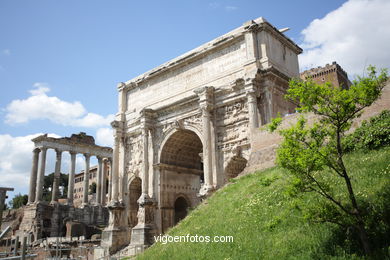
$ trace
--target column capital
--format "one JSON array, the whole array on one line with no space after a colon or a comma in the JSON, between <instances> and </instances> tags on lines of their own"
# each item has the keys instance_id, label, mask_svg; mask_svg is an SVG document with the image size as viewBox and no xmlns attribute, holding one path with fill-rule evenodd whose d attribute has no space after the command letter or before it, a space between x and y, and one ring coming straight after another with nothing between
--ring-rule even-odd
<instances>
[{"instance_id":1,"label":"column capital","mask_svg":"<svg viewBox=\"0 0 390 260\"><path fill-rule=\"evenodd\" d=\"M123 121L122 121L115 120L111 122L111 127L114 129L122 129L123 127Z\"/></svg>"},{"instance_id":2,"label":"column capital","mask_svg":"<svg viewBox=\"0 0 390 260\"><path fill-rule=\"evenodd\" d=\"M212 112L212 106L211 106L207 104L200 104L199 108L200 112L201 110L202 116L207 116L209 117L210 115L211 110Z\"/></svg>"},{"instance_id":3,"label":"column capital","mask_svg":"<svg viewBox=\"0 0 390 260\"><path fill-rule=\"evenodd\" d=\"M85 153L83 154L86 159L88 158L88 160L91 156L91 154L89 153Z\"/></svg>"},{"instance_id":4,"label":"column capital","mask_svg":"<svg viewBox=\"0 0 390 260\"><path fill-rule=\"evenodd\" d=\"M154 121L156 117L156 113L153 109L145 108L140 111L140 115L141 127L142 128L146 129L146 131L153 129L154 125Z\"/></svg>"},{"instance_id":5,"label":"column capital","mask_svg":"<svg viewBox=\"0 0 390 260\"><path fill-rule=\"evenodd\" d=\"M258 102L256 101L257 95L257 94L255 90L248 90L247 92L246 90L246 95L248 99L248 102L252 103L253 102Z\"/></svg>"},{"instance_id":6,"label":"column capital","mask_svg":"<svg viewBox=\"0 0 390 260\"><path fill-rule=\"evenodd\" d=\"M76 152L71 150L69 151L68 151L70 155L76 155L78 153Z\"/></svg>"},{"instance_id":7,"label":"column capital","mask_svg":"<svg viewBox=\"0 0 390 260\"><path fill-rule=\"evenodd\" d=\"M145 108L140 111L140 116L147 119L152 119L156 116L156 112L152 109L148 108Z\"/></svg>"},{"instance_id":8,"label":"column capital","mask_svg":"<svg viewBox=\"0 0 390 260\"><path fill-rule=\"evenodd\" d=\"M202 86L204 87L200 87L194 90L194 91L197 95L201 97L202 96L207 96L205 97L212 95L214 92L214 87L212 86Z\"/></svg>"},{"instance_id":9,"label":"column capital","mask_svg":"<svg viewBox=\"0 0 390 260\"><path fill-rule=\"evenodd\" d=\"M58 158L59 155L60 157L63 151L59 149L55 149L55 151Z\"/></svg>"},{"instance_id":10,"label":"column capital","mask_svg":"<svg viewBox=\"0 0 390 260\"><path fill-rule=\"evenodd\" d=\"M36 147L41 150L39 151L46 151L50 148L43 146Z\"/></svg>"},{"instance_id":11,"label":"column capital","mask_svg":"<svg viewBox=\"0 0 390 260\"><path fill-rule=\"evenodd\" d=\"M199 99L199 107L202 114L208 116L211 111L213 110L214 106L213 96L214 94L214 87L210 86L206 86L194 90L194 92L198 95Z\"/></svg>"},{"instance_id":12,"label":"column capital","mask_svg":"<svg viewBox=\"0 0 390 260\"><path fill-rule=\"evenodd\" d=\"M33 153L39 154L41 151L41 149L37 147L36 146L33 150Z\"/></svg>"},{"instance_id":13,"label":"column capital","mask_svg":"<svg viewBox=\"0 0 390 260\"><path fill-rule=\"evenodd\" d=\"M143 125L145 126L141 126L141 134L148 137L149 135L149 131L150 133L151 129L148 125Z\"/></svg>"},{"instance_id":14,"label":"column capital","mask_svg":"<svg viewBox=\"0 0 390 260\"><path fill-rule=\"evenodd\" d=\"M124 123L123 121L115 120L111 122L111 127L112 127L114 131L113 130L114 134L113 132L114 139L117 139L122 137L123 136L124 128Z\"/></svg>"},{"instance_id":15,"label":"column capital","mask_svg":"<svg viewBox=\"0 0 390 260\"><path fill-rule=\"evenodd\" d=\"M257 76L253 76L253 77L246 78L244 84L245 91L246 90L256 90L257 88L257 84L258 86L259 80L255 77Z\"/></svg>"},{"instance_id":16,"label":"column capital","mask_svg":"<svg viewBox=\"0 0 390 260\"><path fill-rule=\"evenodd\" d=\"M119 92L124 90L126 88L126 84L124 82L120 82L117 84L117 88Z\"/></svg>"},{"instance_id":17,"label":"column capital","mask_svg":"<svg viewBox=\"0 0 390 260\"><path fill-rule=\"evenodd\" d=\"M101 156L96 156L96 157L98 160L98 162L103 162L104 158Z\"/></svg>"}]
</instances>

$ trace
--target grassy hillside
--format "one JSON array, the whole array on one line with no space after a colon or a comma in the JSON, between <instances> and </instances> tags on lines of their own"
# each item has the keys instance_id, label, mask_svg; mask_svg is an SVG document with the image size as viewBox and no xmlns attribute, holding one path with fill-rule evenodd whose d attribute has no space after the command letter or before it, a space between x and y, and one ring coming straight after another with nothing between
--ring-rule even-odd
<instances>
[{"instance_id":1,"label":"grassy hillside","mask_svg":"<svg viewBox=\"0 0 390 260\"><path fill-rule=\"evenodd\" d=\"M188 217L167 233L171 235L202 235L215 236L230 235L234 237L234 243L169 243L165 244L157 243L136 259L281 259L359 259L361 258L348 252L347 246L339 246L343 241L337 226L325 223L311 223L305 220L305 208L317 200L316 196L308 193L300 198L293 198L287 195L287 178L283 169L277 167L268 170L245 176L231 184L219 190L204 203L190 213ZM390 186L390 147L386 147L379 150L354 152L346 156L346 162L351 174L357 197L369 201L377 201L378 207L371 210L387 208Z\"/></svg>"}]
</instances>

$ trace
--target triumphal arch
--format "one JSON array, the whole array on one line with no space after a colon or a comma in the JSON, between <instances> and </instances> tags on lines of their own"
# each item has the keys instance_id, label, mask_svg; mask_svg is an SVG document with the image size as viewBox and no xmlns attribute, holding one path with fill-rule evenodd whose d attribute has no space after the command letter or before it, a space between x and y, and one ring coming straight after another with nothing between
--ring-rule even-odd
<instances>
[{"instance_id":1,"label":"triumphal arch","mask_svg":"<svg viewBox=\"0 0 390 260\"><path fill-rule=\"evenodd\" d=\"M245 23L240 27L131 80L119 84L119 110L113 123L115 142L113 153L112 200L109 205L110 213L109 225L103 233L102 246L108 249L111 253L128 244L134 254L153 243L153 235L166 232L186 215L189 208L195 207L204 198L236 176L245 168L251 153L251 133L267 122L278 113L285 114L294 112L294 104L284 100L289 78L299 76L297 55L302 51L297 45L262 17Z\"/></svg>"}]
</instances>

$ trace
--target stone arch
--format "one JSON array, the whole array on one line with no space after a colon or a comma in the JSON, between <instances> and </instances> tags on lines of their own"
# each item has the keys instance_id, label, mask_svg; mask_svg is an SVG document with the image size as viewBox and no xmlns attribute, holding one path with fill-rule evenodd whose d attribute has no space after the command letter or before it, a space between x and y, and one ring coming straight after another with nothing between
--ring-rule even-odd
<instances>
[{"instance_id":1,"label":"stone arch","mask_svg":"<svg viewBox=\"0 0 390 260\"><path fill-rule=\"evenodd\" d=\"M175 225L178 223L187 216L190 205L187 199L182 194L175 199L174 208L174 223Z\"/></svg>"},{"instance_id":2,"label":"stone arch","mask_svg":"<svg viewBox=\"0 0 390 260\"><path fill-rule=\"evenodd\" d=\"M142 193L142 181L139 177L133 176L134 177L130 179L128 187L129 193L128 204L129 202L128 213L128 219L129 227L132 228L138 223L138 219L137 215L139 207L138 200Z\"/></svg>"},{"instance_id":3,"label":"stone arch","mask_svg":"<svg viewBox=\"0 0 390 260\"><path fill-rule=\"evenodd\" d=\"M160 151L158 164L161 188L160 195L161 216L162 220L161 226L163 233L179 221L186 216L189 205L195 205L200 202L199 195L204 177L202 154L203 152L203 144L198 133L189 129L179 128L168 133L165 137ZM179 196L183 198L178 201Z\"/></svg>"},{"instance_id":4,"label":"stone arch","mask_svg":"<svg viewBox=\"0 0 390 260\"><path fill-rule=\"evenodd\" d=\"M162 151L166 143L170 140L171 136L181 131L190 131L196 134L199 139L201 142L202 146L204 146L204 142L203 137L200 131L196 127L190 126L184 126L180 128L176 127L173 127L167 130L165 134L163 135L161 143L159 145L160 149L158 153L158 162L161 162L161 159Z\"/></svg>"},{"instance_id":5,"label":"stone arch","mask_svg":"<svg viewBox=\"0 0 390 260\"><path fill-rule=\"evenodd\" d=\"M240 155L234 155L229 161L226 167L225 168L225 175L227 179L227 180L237 177L239 173L240 173L243 171L247 164L247 160Z\"/></svg>"},{"instance_id":6,"label":"stone arch","mask_svg":"<svg viewBox=\"0 0 390 260\"><path fill-rule=\"evenodd\" d=\"M203 165L201 155L203 151L203 144L200 137L193 131L186 129L179 129L166 136L166 140L164 140L162 144L159 158L159 162L164 164L177 166L186 168L191 169L203 170Z\"/></svg>"}]
</instances>

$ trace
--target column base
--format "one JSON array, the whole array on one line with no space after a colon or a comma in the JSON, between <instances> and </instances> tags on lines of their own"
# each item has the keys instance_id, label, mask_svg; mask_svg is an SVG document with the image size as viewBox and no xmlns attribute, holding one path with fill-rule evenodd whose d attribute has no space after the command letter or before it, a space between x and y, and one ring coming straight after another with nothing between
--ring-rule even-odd
<instances>
[{"instance_id":1,"label":"column base","mask_svg":"<svg viewBox=\"0 0 390 260\"><path fill-rule=\"evenodd\" d=\"M141 246L147 247L153 244L154 243L155 229L152 225L138 225L132 228L131 236L131 240L130 244L134 246Z\"/></svg>"},{"instance_id":2,"label":"column base","mask_svg":"<svg viewBox=\"0 0 390 260\"><path fill-rule=\"evenodd\" d=\"M131 237L131 241L129 246L127 249L127 253L131 256L141 253L155 242L154 236L156 236L156 230L154 217L155 213L155 208L156 204L154 199L150 198L147 194L142 194L138 200L139 205L140 207L138 213L138 224L132 228Z\"/></svg>"},{"instance_id":3,"label":"column base","mask_svg":"<svg viewBox=\"0 0 390 260\"><path fill-rule=\"evenodd\" d=\"M126 229L108 230L104 229L102 233L102 237L101 246L107 254L112 255L129 244L129 231L130 230Z\"/></svg>"},{"instance_id":4,"label":"column base","mask_svg":"<svg viewBox=\"0 0 390 260\"><path fill-rule=\"evenodd\" d=\"M110 216L109 219L109 224L107 228L103 230L102 235L102 240L101 245L105 254L111 255L129 244L130 240L130 234L129 229L127 223L125 208L123 205L119 205L115 206L109 206L109 212Z\"/></svg>"}]
</instances>

